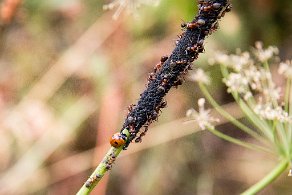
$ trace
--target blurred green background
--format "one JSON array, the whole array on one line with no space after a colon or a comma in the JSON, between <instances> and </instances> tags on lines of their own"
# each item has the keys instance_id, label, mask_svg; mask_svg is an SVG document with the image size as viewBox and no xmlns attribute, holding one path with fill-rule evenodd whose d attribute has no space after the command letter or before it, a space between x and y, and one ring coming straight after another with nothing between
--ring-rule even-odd
<instances>
[{"instance_id":1,"label":"blurred green background","mask_svg":"<svg viewBox=\"0 0 292 195\"><path fill-rule=\"evenodd\" d=\"M180 24L185 21L190 21L197 12L197 2L185 0L160 0L158 6L142 5L148 1L128 0L127 7L142 2L140 7L130 14L133 10L125 9L116 20L111 19L117 8L106 12L101 8L110 1L90 0L53 0L49 1L29 0L1 0L0 52L0 194L75 194L109 147L108 141L113 133L120 130L129 105L137 101L140 93L144 90L148 74L159 60L160 56L170 54L181 31ZM193 82L186 81L184 85L170 91L166 98L168 105L161 114L159 121L153 124L141 144L130 144L129 149L118 159L108 177L104 178L93 194L145 195L152 194L194 194L203 195L238 194L260 179L275 165L276 159L263 154L249 151L221 140L207 132L199 132L195 123L185 123L185 113L188 108L196 106L197 99L201 97L198 87ZM281 60L292 59L292 1L261 0L249 1L232 1L233 9L221 19L219 29L206 40L205 45L206 52L194 63L194 67L202 67L211 73L212 83L210 89L218 101L223 104L233 102L222 85L220 72L217 67L208 66L207 60L217 49L233 53L237 47L247 51L258 40L263 41L266 46L273 45L279 47ZM260 194L291 194L291 179L284 175ZM240 134L230 124L222 124L219 128L234 136L249 139Z\"/></svg>"}]
</instances>

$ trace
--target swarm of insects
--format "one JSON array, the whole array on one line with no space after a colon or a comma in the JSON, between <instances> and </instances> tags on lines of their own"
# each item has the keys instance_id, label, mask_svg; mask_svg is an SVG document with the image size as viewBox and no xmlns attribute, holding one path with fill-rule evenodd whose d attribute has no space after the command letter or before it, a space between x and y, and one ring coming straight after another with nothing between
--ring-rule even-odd
<instances>
[{"instance_id":1,"label":"swarm of insects","mask_svg":"<svg viewBox=\"0 0 292 195\"><path fill-rule=\"evenodd\" d=\"M115 134L112 138L110 142L113 147L119 147L124 144L124 149L126 149L131 141L135 140L135 142L141 142L143 137L146 133L150 124L158 119L161 109L167 105L164 99L165 96L172 87L176 88L184 82L184 77L192 67L192 62L197 58L199 54L204 52L204 39L218 28L218 20L227 12L231 10L231 5L225 0L199 0L199 14L190 22L181 24L182 34L177 37L179 38L176 42L176 47L170 56L162 56L159 62L154 67L153 72L149 73L148 77L146 90L140 95L140 99L136 105L130 105L128 109L128 114L121 130L120 134ZM128 129L130 133L130 137L126 137L123 134L123 129ZM142 126L145 128L141 130Z\"/></svg>"}]
</instances>

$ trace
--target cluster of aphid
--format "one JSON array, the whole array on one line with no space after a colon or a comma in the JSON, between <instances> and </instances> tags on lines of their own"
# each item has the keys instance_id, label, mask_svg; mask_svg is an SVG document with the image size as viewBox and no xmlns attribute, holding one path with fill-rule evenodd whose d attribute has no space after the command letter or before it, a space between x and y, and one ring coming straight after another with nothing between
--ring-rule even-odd
<instances>
[{"instance_id":1,"label":"cluster of aphid","mask_svg":"<svg viewBox=\"0 0 292 195\"><path fill-rule=\"evenodd\" d=\"M150 124L154 121L156 121L162 108L166 107L166 102L164 101L164 97L171 87L176 87L180 85L184 82L184 75L186 75L188 71L192 69L192 62L198 57L199 53L204 52L204 41L205 37L215 31L218 27L218 20L227 12L231 10L231 5L225 0L199 0L199 13L192 22L181 24L183 31L176 43L176 47L170 56L162 56L160 61L154 68L153 72L149 73L147 87L145 91L140 95L140 99L136 105L129 106L128 111L129 111L121 132L113 135L110 142L113 147L119 147L123 145L125 150L131 141L140 142L147 131ZM128 129L130 133L129 137L122 133L123 129ZM143 126L144 130L140 130Z\"/></svg>"},{"instance_id":2,"label":"cluster of aphid","mask_svg":"<svg viewBox=\"0 0 292 195\"><path fill-rule=\"evenodd\" d=\"M102 162L106 165L105 166L106 170L110 170L112 167L112 166L116 159L116 157L114 153L112 153L108 156L109 157Z\"/></svg>"},{"instance_id":3,"label":"cluster of aphid","mask_svg":"<svg viewBox=\"0 0 292 195\"><path fill-rule=\"evenodd\" d=\"M101 178L101 176L97 174L92 177L89 177L87 181L85 182L85 186L88 188L90 188L94 182Z\"/></svg>"},{"instance_id":4,"label":"cluster of aphid","mask_svg":"<svg viewBox=\"0 0 292 195\"><path fill-rule=\"evenodd\" d=\"M148 130L149 125L154 121L156 121L158 118L162 108L165 108L167 104L167 102L163 100L158 106L156 106L154 110L148 118L145 124L143 125L144 129L140 129L138 133L136 134L135 141L137 143L142 142L142 137L145 136ZM135 133L135 129L132 129L132 132ZM131 130L130 131L131 133Z\"/></svg>"},{"instance_id":5,"label":"cluster of aphid","mask_svg":"<svg viewBox=\"0 0 292 195\"><path fill-rule=\"evenodd\" d=\"M110 170L112 167L112 166L116 159L116 157L114 153L112 153L102 162L105 167L106 170ZM85 186L88 188L92 187L93 184L102 178L102 175L96 174L93 176L89 177L85 183ZM118 133L113 136L119 136L114 138L111 140L115 140L118 139L119 141L119 137L122 134ZM113 143L115 147L121 143L119 142L115 143Z\"/></svg>"},{"instance_id":6,"label":"cluster of aphid","mask_svg":"<svg viewBox=\"0 0 292 195\"><path fill-rule=\"evenodd\" d=\"M149 73L148 78L147 87L154 79L155 81L156 73L158 72L162 69L161 68L166 60L168 59L168 56L162 56L160 62L156 64L153 70L153 72Z\"/></svg>"}]
</instances>

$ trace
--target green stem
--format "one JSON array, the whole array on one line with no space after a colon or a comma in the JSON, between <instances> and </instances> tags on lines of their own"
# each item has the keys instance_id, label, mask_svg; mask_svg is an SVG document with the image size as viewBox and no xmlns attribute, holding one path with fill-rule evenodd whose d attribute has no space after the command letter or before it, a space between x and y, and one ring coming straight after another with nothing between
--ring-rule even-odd
<instances>
[{"instance_id":1,"label":"green stem","mask_svg":"<svg viewBox=\"0 0 292 195\"><path fill-rule=\"evenodd\" d=\"M123 145L118 148L113 147L112 146L94 171L88 179L80 189L77 193L76 195L88 195L94 188L105 174L107 171L111 169L112 165L116 159L117 156L119 155L123 148ZM123 134L127 135L128 138L129 136L129 132L127 129L123 129Z\"/></svg>"},{"instance_id":2,"label":"green stem","mask_svg":"<svg viewBox=\"0 0 292 195\"><path fill-rule=\"evenodd\" d=\"M288 92L285 93L288 93L288 97L285 103L285 105L289 106L288 107L288 112L290 117L292 114L292 82L290 78L286 79L289 80L286 82L290 84L289 85ZM288 133L287 133L288 135L288 142L291 143L292 138L292 129L291 125L288 125L288 129L287 127ZM292 144L289 144L291 145L292 145Z\"/></svg>"},{"instance_id":3,"label":"green stem","mask_svg":"<svg viewBox=\"0 0 292 195\"><path fill-rule=\"evenodd\" d=\"M291 88L291 79L289 78L287 78L285 90L285 94L284 98L285 102L284 100L285 106L285 111L289 113L289 102L290 98L289 100L291 93L290 95L291 91L290 92Z\"/></svg>"},{"instance_id":4,"label":"green stem","mask_svg":"<svg viewBox=\"0 0 292 195\"><path fill-rule=\"evenodd\" d=\"M289 165L289 161L286 159L284 159L267 175L261 180L257 183L241 194L242 195L253 195L257 193L263 189L268 185L271 183L278 177L287 169Z\"/></svg>"},{"instance_id":5,"label":"green stem","mask_svg":"<svg viewBox=\"0 0 292 195\"><path fill-rule=\"evenodd\" d=\"M237 120L231 115L227 112L216 102L208 91L206 87L201 83L199 83L199 86L204 95L208 100L211 105L224 117L227 119L241 130L248 134L259 141L263 141L259 135L254 131Z\"/></svg>"},{"instance_id":6,"label":"green stem","mask_svg":"<svg viewBox=\"0 0 292 195\"><path fill-rule=\"evenodd\" d=\"M261 146L245 142L244 142L240 140L227 135L219 131L213 127L207 127L208 130L215 135L220 138L230 142L246 148L249 149L258 151L265 152L273 154L273 152L266 148Z\"/></svg>"}]
</instances>

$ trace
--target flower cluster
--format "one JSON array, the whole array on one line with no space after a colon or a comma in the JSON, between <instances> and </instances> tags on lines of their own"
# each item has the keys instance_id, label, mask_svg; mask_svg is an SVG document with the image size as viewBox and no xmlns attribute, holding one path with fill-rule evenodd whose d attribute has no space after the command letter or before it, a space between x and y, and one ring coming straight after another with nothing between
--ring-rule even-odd
<instances>
[{"instance_id":1,"label":"flower cluster","mask_svg":"<svg viewBox=\"0 0 292 195\"><path fill-rule=\"evenodd\" d=\"M197 82L201 82L207 85L211 84L210 83L210 79L206 73L205 73L203 69L199 68L195 71L195 73L190 75L188 78L189 80Z\"/></svg>"},{"instance_id":2,"label":"flower cluster","mask_svg":"<svg viewBox=\"0 0 292 195\"><path fill-rule=\"evenodd\" d=\"M254 112L263 119L275 121L275 120L281 122L281 123L285 122L289 122L290 123L292 121L291 116L289 116L287 112L283 110L284 109L280 106L274 106L270 103L266 104L257 104L254 109Z\"/></svg>"},{"instance_id":3,"label":"flower cluster","mask_svg":"<svg viewBox=\"0 0 292 195\"><path fill-rule=\"evenodd\" d=\"M292 77L292 60L288 60L284 62L281 62L278 70L278 73L285 76L287 79L291 79Z\"/></svg>"},{"instance_id":4,"label":"flower cluster","mask_svg":"<svg viewBox=\"0 0 292 195\"><path fill-rule=\"evenodd\" d=\"M223 80L227 87L229 93L237 93L243 97L246 101L253 95L257 94L261 94L261 97L267 102L274 102L279 100L281 91L279 87L277 87L272 79L271 73L267 64L268 60L274 59L279 50L275 47L271 46L266 49L262 48L262 43L256 42L256 47L252 49L252 55L248 52L239 52L235 55L217 54L213 60L213 64L214 63L220 64L227 67L231 69L231 73L226 77ZM282 65L281 72L287 68Z\"/></svg>"},{"instance_id":5,"label":"flower cluster","mask_svg":"<svg viewBox=\"0 0 292 195\"><path fill-rule=\"evenodd\" d=\"M219 64L229 69L229 72L224 75L223 81L227 87L227 92L241 96L247 102L255 96L257 96L256 104L253 107L253 111L261 117L261 118L269 120L277 120L281 122L285 121L288 122L292 122L291 118L286 111L283 110L282 106L279 106L285 104L279 102L281 95L281 88L277 86L272 79L272 75L267 64L269 60L275 59L279 49L273 46L269 46L267 49L263 48L263 44L260 42L256 42L255 46L252 50L253 53L237 51L237 54L228 55L221 52L215 53L214 58L209 60L210 65ZM292 61L288 60L279 64L278 74L283 74L286 78L292 78ZM200 82L205 84L209 84L210 80L209 78L202 69L198 69L194 74L190 76L190 80Z\"/></svg>"},{"instance_id":6,"label":"flower cluster","mask_svg":"<svg viewBox=\"0 0 292 195\"><path fill-rule=\"evenodd\" d=\"M187 111L186 116L195 120L198 124L201 129L204 130L207 128L214 128L214 126L212 124L212 122L219 122L219 119L215 118L210 115L210 109L205 109L205 99L203 98L201 98L198 100L199 112L192 108Z\"/></svg>"},{"instance_id":7,"label":"flower cluster","mask_svg":"<svg viewBox=\"0 0 292 195\"><path fill-rule=\"evenodd\" d=\"M240 50L238 50L236 55L234 54L228 55L222 52L217 52L214 54L214 58L209 59L210 66L211 65L218 64L223 64L228 67L233 69L237 72L239 72L245 67L252 63L254 63L253 62L250 57L250 54L247 52L242 52L241 54Z\"/></svg>"},{"instance_id":8,"label":"flower cluster","mask_svg":"<svg viewBox=\"0 0 292 195\"><path fill-rule=\"evenodd\" d=\"M253 50L254 54L260 62L264 63L266 62L273 57L273 56L278 54L279 52L278 48L274 46L270 46L266 49L263 48L263 43L259 41L255 43L255 49Z\"/></svg>"},{"instance_id":9,"label":"flower cluster","mask_svg":"<svg viewBox=\"0 0 292 195\"><path fill-rule=\"evenodd\" d=\"M214 54L214 58L209 60L210 65L219 64L223 77L223 82L227 88L227 92L231 94L234 98L241 110L254 128L252 129L234 118L231 114L227 113L213 98L206 86L211 81L202 69L198 69L190 78L190 80L198 82L201 90L213 107L224 117L241 130L260 142L258 144L251 146L250 143L234 138L224 134L215 128L211 123L217 121L209 115L210 110L205 110L203 106L205 102L201 98L199 101L199 112L192 109L187 112L187 116L195 119L198 123L201 129L207 129L216 135L224 139L247 148L252 149L256 147L261 150L269 150L277 154L288 163L292 164L292 71L292 61L288 60L279 63L277 55L279 51L275 46L271 46L264 48L262 42L256 42L255 47L251 49L251 52L237 50L235 54L228 55L222 52ZM274 66L278 64L278 72L270 72L270 65L272 61ZM285 91L281 90L281 86L277 86L273 78L277 78L278 83L285 83ZM269 147L262 147L260 143L264 141L268 143ZM292 169L290 169L288 176L292 176ZM284 77L275 77L277 73Z\"/></svg>"}]
</instances>

